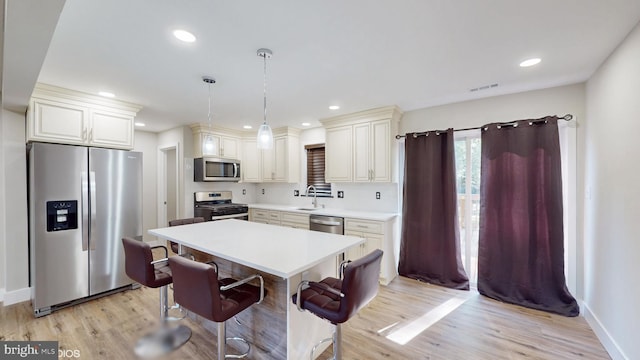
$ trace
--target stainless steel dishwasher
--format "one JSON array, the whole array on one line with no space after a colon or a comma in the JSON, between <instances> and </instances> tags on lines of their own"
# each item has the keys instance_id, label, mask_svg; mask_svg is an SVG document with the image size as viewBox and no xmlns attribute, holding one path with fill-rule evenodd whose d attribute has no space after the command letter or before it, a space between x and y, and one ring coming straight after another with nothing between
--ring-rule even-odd
<instances>
[{"instance_id":1,"label":"stainless steel dishwasher","mask_svg":"<svg viewBox=\"0 0 640 360\"><path fill-rule=\"evenodd\" d=\"M310 230L315 231L337 234L344 235L344 218L331 216L319 215L311 214L309 222Z\"/></svg>"}]
</instances>

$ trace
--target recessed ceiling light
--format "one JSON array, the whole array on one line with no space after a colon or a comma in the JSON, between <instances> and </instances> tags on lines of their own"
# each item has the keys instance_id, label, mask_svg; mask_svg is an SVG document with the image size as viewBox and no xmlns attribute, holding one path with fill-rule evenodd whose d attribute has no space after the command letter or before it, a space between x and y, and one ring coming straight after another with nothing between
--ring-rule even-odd
<instances>
[{"instance_id":1,"label":"recessed ceiling light","mask_svg":"<svg viewBox=\"0 0 640 360\"><path fill-rule=\"evenodd\" d=\"M184 42L195 42L196 38L193 34L185 30L178 29L173 32L173 35L178 39Z\"/></svg>"},{"instance_id":2,"label":"recessed ceiling light","mask_svg":"<svg viewBox=\"0 0 640 360\"><path fill-rule=\"evenodd\" d=\"M308 122L304 122L300 124L303 126L308 126L312 125Z\"/></svg>"},{"instance_id":3,"label":"recessed ceiling light","mask_svg":"<svg viewBox=\"0 0 640 360\"><path fill-rule=\"evenodd\" d=\"M541 59L539 58L532 58L521 62L520 65L520 67L529 67L537 64L541 62Z\"/></svg>"},{"instance_id":4,"label":"recessed ceiling light","mask_svg":"<svg viewBox=\"0 0 640 360\"><path fill-rule=\"evenodd\" d=\"M250 125L244 125L243 128L246 129L252 129L252 126Z\"/></svg>"},{"instance_id":5,"label":"recessed ceiling light","mask_svg":"<svg viewBox=\"0 0 640 360\"><path fill-rule=\"evenodd\" d=\"M135 122L135 126L142 127L146 126L146 124L141 122Z\"/></svg>"},{"instance_id":6,"label":"recessed ceiling light","mask_svg":"<svg viewBox=\"0 0 640 360\"><path fill-rule=\"evenodd\" d=\"M116 95L110 92L102 91L101 90L98 94L101 96L105 97L114 98L115 96Z\"/></svg>"},{"instance_id":7,"label":"recessed ceiling light","mask_svg":"<svg viewBox=\"0 0 640 360\"><path fill-rule=\"evenodd\" d=\"M329 109L332 110L336 110L340 109L340 106L336 105L333 105L329 106Z\"/></svg>"}]
</instances>

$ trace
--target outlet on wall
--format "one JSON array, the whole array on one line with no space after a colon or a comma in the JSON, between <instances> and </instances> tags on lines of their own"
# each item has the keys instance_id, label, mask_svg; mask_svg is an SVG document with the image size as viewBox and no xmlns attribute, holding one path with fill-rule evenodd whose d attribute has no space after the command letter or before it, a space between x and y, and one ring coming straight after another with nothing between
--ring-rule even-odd
<instances>
[{"instance_id":1,"label":"outlet on wall","mask_svg":"<svg viewBox=\"0 0 640 360\"><path fill-rule=\"evenodd\" d=\"M242 194L245 195L246 195L246 189L242 189Z\"/></svg>"},{"instance_id":2,"label":"outlet on wall","mask_svg":"<svg viewBox=\"0 0 640 360\"><path fill-rule=\"evenodd\" d=\"M299 196L299 190L294 190L294 196L297 196L295 197Z\"/></svg>"},{"instance_id":3,"label":"outlet on wall","mask_svg":"<svg viewBox=\"0 0 640 360\"><path fill-rule=\"evenodd\" d=\"M265 193L265 189L261 189L261 192L264 196Z\"/></svg>"},{"instance_id":4,"label":"outlet on wall","mask_svg":"<svg viewBox=\"0 0 640 360\"><path fill-rule=\"evenodd\" d=\"M381 194L379 193L381 192L376 192L376 199L380 199Z\"/></svg>"},{"instance_id":5,"label":"outlet on wall","mask_svg":"<svg viewBox=\"0 0 640 360\"><path fill-rule=\"evenodd\" d=\"M338 191L337 193L337 197L340 198L344 198L344 192L342 191Z\"/></svg>"}]
</instances>

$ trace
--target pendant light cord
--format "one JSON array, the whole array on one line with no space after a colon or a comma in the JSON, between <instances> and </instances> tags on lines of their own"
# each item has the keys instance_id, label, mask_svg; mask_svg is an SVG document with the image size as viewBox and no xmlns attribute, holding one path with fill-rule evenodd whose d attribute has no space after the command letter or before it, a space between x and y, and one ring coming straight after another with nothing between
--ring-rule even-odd
<instances>
[{"instance_id":1,"label":"pendant light cord","mask_svg":"<svg viewBox=\"0 0 640 360\"><path fill-rule=\"evenodd\" d=\"M208 83L208 124L210 131L211 129L211 83Z\"/></svg>"},{"instance_id":2,"label":"pendant light cord","mask_svg":"<svg viewBox=\"0 0 640 360\"><path fill-rule=\"evenodd\" d=\"M266 95L267 77L266 71L267 71L266 63L267 55L265 52L262 56L263 56L264 62L264 70L263 75L264 73L263 82L263 86L264 106L264 124L268 123L267 122L267 99Z\"/></svg>"}]
</instances>

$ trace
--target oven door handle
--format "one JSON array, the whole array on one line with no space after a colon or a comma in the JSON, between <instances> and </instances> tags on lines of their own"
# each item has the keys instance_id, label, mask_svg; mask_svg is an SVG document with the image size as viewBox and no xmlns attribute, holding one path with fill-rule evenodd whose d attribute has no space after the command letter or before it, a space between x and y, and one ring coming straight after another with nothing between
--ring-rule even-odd
<instances>
[{"instance_id":1,"label":"oven door handle","mask_svg":"<svg viewBox=\"0 0 640 360\"><path fill-rule=\"evenodd\" d=\"M211 219L213 221L218 220L231 219L244 217L248 217L249 214L247 213L237 213L239 214L224 215L216 216L212 216Z\"/></svg>"}]
</instances>

